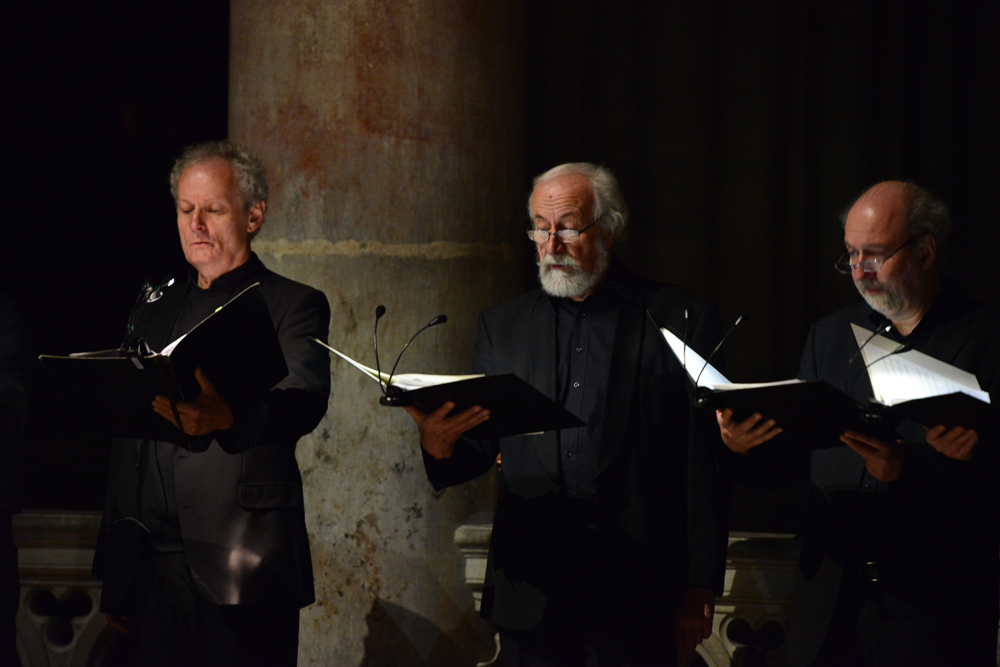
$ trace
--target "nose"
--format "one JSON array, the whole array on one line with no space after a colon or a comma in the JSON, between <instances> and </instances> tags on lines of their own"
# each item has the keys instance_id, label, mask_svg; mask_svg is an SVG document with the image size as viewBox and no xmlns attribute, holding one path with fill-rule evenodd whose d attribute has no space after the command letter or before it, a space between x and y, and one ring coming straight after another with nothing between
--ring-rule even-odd
<instances>
[{"instance_id":1,"label":"nose","mask_svg":"<svg viewBox=\"0 0 1000 667\"><path fill-rule=\"evenodd\" d=\"M192 228L202 228L205 226L203 212L200 208L196 207L191 212L189 215L189 223Z\"/></svg>"},{"instance_id":2,"label":"nose","mask_svg":"<svg viewBox=\"0 0 1000 667\"><path fill-rule=\"evenodd\" d=\"M862 277L874 275L877 272L870 272L863 270L860 265L852 267L852 276L855 278L862 278Z\"/></svg>"},{"instance_id":3,"label":"nose","mask_svg":"<svg viewBox=\"0 0 1000 667\"><path fill-rule=\"evenodd\" d=\"M549 237L542 245L548 254L558 254L554 252L557 248L563 247L565 244L556 233L550 233Z\"/></svg>"}]
</instances>

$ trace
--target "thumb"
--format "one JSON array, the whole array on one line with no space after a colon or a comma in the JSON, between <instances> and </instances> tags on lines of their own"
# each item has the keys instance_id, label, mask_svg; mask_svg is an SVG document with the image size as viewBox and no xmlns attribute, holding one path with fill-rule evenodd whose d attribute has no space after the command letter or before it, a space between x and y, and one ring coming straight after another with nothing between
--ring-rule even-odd
<instances>
[{"instance_id":1,"label":"thumb","mask_svg":"<svg viewBox=\"0 0 1000 667\"><path fill-rule=\"evenodd\" d=\"M194 372L195 378L199 385L202 392L216 393L214 385L203 372L199 366Z\"/></svg>"}]
</instances>

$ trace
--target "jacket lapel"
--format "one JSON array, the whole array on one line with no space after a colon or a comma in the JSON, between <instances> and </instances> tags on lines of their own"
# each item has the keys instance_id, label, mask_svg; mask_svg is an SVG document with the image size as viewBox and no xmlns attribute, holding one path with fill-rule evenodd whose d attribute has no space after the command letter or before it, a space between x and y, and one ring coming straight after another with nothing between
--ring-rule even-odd
<instances>
[{"instance_id":1,"label":"jacket lapel","mask_svg":"<svg viewBox=\"0 0 1000 667\"><path fill-rule=\"evenodd\" d=\"M643 304L629 299L621 299L618 304L613 347L611 356L601 429L598 439L598 449L594 475L596 480L614 461L621 448L632 412L631 403L633 399L646 323Z\"/></svg>"}]
</instances>

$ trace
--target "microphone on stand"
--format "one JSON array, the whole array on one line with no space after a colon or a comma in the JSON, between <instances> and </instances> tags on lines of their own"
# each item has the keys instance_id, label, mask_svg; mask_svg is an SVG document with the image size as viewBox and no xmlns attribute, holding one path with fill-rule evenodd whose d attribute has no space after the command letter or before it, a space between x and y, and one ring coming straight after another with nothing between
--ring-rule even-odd
<instances>
[{"instance_id":1,"label":"microphone on stand","mask_svg":"<svg viewBox=\"0 0 1000 667\"><path fill-rule=\"evenodd\" d=\"M377 333L379 319L385 314L386 310L385 305L377 305L375 312L374 335L373 334L376 361L376 365L380 387L384 396L386 392L385 389L386 384L383 382L380 368Z\"/></svg>"},{"instance_id":2,"label":"microphone on stand","mask_svg":"<svg viewBox=\"0 0 1000 667\"><path fill-rule=\"evenodd\" d=\"M687 373L686 358L687 338L688 334L689 316L689 309L685 307L684 314L684 329L682 343L682 366L686 374Z\"/></svg>"},{"instance_id":3,"label":"microphone on stand","mask_svg":"<svg viewBox=\"0 0 1000 667\"><path fill-rule=\"evenodd\" d=\"M745 312L736 318L733 324L706 359L694 382L697 397L694 402L695 407L704 407L707 403L707 392L701 390L698 386L698 382L702 374L716 354L731 334L741 325L750 320L750 316L749 312Z\"/></svg>"},{"instance_id":4,"label":"microphone on stand","mask_svg":"<svg viewBox=\"0 0 1000 667\"><path fill-rule=\"evenodd\" d=\"M870 364L866 365L862 372L855 376L854 380L848 387L848 382L851 366L862 353L863 349L879 334L888 333L892 328L892 321L880 313L874 312L869 315L870 321L877 326L869 337L860 345L858 349L850 358L845 367L843 386L844 392L853 400L853 391L860 377Z\"/></svg>"},{"instance_id":5,"label":"microphone on stand","mask_svg":"<svg viewBox=\"0 0 1000 667\"><path fill-rule=\"evenodd\" d=\"M383 395L380 399L380 404L386 406L398 406L408 404L405 398L402 397L403 392L397 388L391 385L391 381L400 360L408 347L419 334L428 329L443 324L447 322L447 316L442 314L435 317L427 324L416 332L408 341L399 354L393 366L388 379L383 390Z\"/></svg>"}]
</instances>

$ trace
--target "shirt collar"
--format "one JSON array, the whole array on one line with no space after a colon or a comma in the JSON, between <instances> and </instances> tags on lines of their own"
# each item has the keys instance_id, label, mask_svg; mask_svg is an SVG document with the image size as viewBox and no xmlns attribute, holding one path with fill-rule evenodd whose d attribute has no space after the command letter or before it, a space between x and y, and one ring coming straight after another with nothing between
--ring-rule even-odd
<instances>
[{"instance_id":1,"label":"shirt collar","mask_svg":"<svg viewBox=\"0 0 1000 667\"><path fill-rule=\"evenodd\" d=\"M250 258L243 264L215 279L208 288L202 288L198 286L198 272L193 266L189 271L189 278L192 288L192 293L212 293L224 291L230 291L245 284L248 280L260 274L266 269L255 253L251 252Z\"/></svg>"},{"instance_id":2,"label":"shirt collar","mask_svg":"<svg viewBox=\"0 0 1000 667\"><path fill-rule=\"evenodd\" d=\"M631 275L627 268L612 254L606 277L601 287L594 293L581 302L575 301L571 298L548 296L549 302L554 311L561 307L569 309L574 311L586 306L588 310L613 306L621 300L629 298L632 292L628 289L629 279Z\"/></svg>"}]
</instances>

